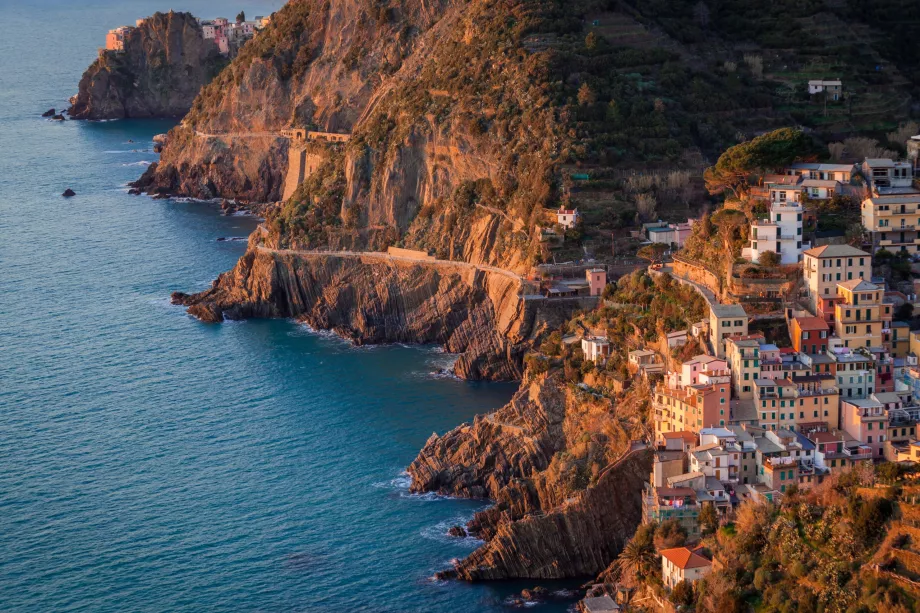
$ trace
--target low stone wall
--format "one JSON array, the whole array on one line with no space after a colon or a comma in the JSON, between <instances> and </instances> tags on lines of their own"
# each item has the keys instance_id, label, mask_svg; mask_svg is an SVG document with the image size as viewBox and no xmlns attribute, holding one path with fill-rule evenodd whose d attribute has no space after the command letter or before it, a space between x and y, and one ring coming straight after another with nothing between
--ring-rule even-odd
<instances>
[{"instance_id":1,"label":"low stone wall","mask_svg":"<svg viewBox=\"0 0 920 613\"><path fill-rule=\"evenodd\" d=\"M435 257L424 251L406 249L390 246L387 251L389 256L427 260L434 260Z\"/></svg>"},{"instance_id":2,"label":"low stone wall","mask_svg":"<svg viewBox=\"0 0 920 613\"><path fill-rule=\"evenodd\" d=\"M675 257L671 266L675 274L690 280L706 287L718 297L722 297L721 285L719 277L711 271L701 265L690 262L681 258Z\"/></svg>"}]
</instances>

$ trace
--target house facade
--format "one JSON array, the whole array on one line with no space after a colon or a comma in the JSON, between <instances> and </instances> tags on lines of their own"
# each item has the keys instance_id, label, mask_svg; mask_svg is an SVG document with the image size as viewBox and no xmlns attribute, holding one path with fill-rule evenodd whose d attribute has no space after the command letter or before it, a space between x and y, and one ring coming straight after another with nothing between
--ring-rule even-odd
<instances>
[{"instance_id":1,"label":"house facade","mask_svg":"<svg viewBox=\"0 0 920 613\"><path fill-rule=\"evenodd\" d=\"M866 252L848 245L826 245L806 250L803 254L803 274L807 288L807 299L810 307L814 313L829 322L833 320L834 310L833 305L838 300L837 283L858 279L871 280L872 255Z\"/></svg>"}]
</instances>

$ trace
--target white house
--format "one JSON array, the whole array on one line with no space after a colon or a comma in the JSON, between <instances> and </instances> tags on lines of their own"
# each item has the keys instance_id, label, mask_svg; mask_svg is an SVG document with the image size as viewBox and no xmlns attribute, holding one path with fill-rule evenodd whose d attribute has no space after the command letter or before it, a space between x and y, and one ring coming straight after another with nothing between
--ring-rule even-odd
<instances>
[{"instance_id":1,"label":"white house","mask_svg":"<svg viewBox=\"0 0 920 613\"><path fill-rule=\"evenodd\" d=\"M833 79L829 80L808 80L808 88L809 94L815 94L823 92L827 92L828 98L835 101L840 100L842 93L842 82L838 79Z\"/></svg>"},{"instance_id":2,"label":"white house","mask_svg":"<svg viewBox=\"0 0 920 613\"><path fill-rule=\"evenodd\" d=\"M669 589L673 589L681 581L692 583L708 575L712 569L712 562L701 555L701 549L691 550L684 547L661 550L662 562L662 577L664 585Z\"/></svg>"},{"instance_id":3,"label":"white house","mask_svg":"<svg viewBox=\"0 0 920 613\"><path fill-rule=\"evenodd\" d=\"M781 264L794 264L801 261L803 250L811 249L810 243L803 243L803 209L798 197L799 191L794 191L794 199L790 200L785 189L773 190L771 185L771 191L777 195L772 201L768 219L752 222L750 232L750 245L743 250L742 256L751 261L758 261L761 254L767 251L776 252L780 257ZM801 189L796 185L796 190Z\"/></svg>"},{"instance_id":4,"label":"white house","mask_svg":"<svg viewBox=\"0 0 920 613\"><path fill-rule=\"evenodd\" d=\"M586 360L595 362L602 361L605 357L610 355L610 345L608 339L602 336L585 336L581 342L581 347Z\"/></svg>"},{"instance_id":5,"label":"white house","mask_svg":"<svg viewBox=\"0 0 920 613\"><path fill-rule=\"evenodd\" d=\"M566 228L573 228L577 223L580 215L577 209L565 209L562 205L557 212L557 223Z\"/></svg>"}]
</instances>

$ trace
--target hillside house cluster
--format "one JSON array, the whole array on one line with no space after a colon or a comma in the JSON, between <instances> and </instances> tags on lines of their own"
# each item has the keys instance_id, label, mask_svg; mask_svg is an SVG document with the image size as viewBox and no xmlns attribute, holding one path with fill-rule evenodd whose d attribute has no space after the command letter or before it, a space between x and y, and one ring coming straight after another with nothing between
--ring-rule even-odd
<instances>
[{"instance_id":1,"label":"hillside house cluster","mask_svg":"<svg viewBox=\"0 0 920 613\"><path fill-rule=\"evenodd\" d=\"M231 22L227 19L221 17L210 20L198 20L202 30L203 38L216 41L220 53L228 55L232 48L239 48L245 41L254 36L256 32L264 27L270 22L270 18L259 16L252 21L243 21ZM138 19L135 26L121 26L107 32L105 50L123 52L125 40L129 33L144 23L145 19Z\"/></svg>"},{"instance_id":2,"label":"hillside house cluster","mask_svg":"<svg viewBox=\"0 0 920 613\"><path fill-rule=\"evenodd\" d=\"M849 193L849 187L854 171L853 165L812 163L793 163L780 174L771 174L764 177L761 185L751 189L752 196L767 201L770 207L768 217L752 223L749 235L751 244L743 250L743 258L757 262L762 254L768 251L779 254L781 264L796 264L802 260L802 252L812 247L803 241L804 203L807 199L818 200L827 200L841 193Z\"/></svg>"},{"instance_id":3,"label":"hillside house cluster","mask_svg":"<svg viewBox=\"0 0 920 613\"><path fill-rule=\"evenodd\" d=\"M124 48L125 40L128 34L136 28L133 26L121 26L108 31L106 38L106 42L105 49L109 51L123 52ZM138 25L143 21L139 20Z\"/></svg>"},{"instance_id":4,"label":"hillside house cluster","mask_svg":"<svg viewBox=\"0 0 920 613\"><path fill-rule=\"evenodd\" d=\"M238 21L232 22L225 18L219 17L212 20L199 20L202 30L204 39L214 40L220 52L226 55L230 53L232 48L238 48L247 40L253 37L257 32L268 24L270 19L258 15L253 21Z\"/></svg>"}]
</instances>

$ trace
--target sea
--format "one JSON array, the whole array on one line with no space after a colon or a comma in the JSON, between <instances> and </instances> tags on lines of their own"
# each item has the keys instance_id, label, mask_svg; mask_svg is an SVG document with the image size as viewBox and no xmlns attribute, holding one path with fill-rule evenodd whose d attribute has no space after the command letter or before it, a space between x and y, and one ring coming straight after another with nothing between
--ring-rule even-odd
<instances>
[{"instance_id":1,"label":"sea","mask_svg":"<svg viewBox=\"0 0 920 613\"><path fill-rule=\"evenodd\" d=\"M128 195L126 185L155 160L151 138L175 125L173 121L52 122L39 117L48 108L64 109L109 29L164 9L188 10L202 17L270 14L281 2L173 0L171 5L147 0L0 0L5 27L0 42L0 612L208 612L212 611L317 612L492 612L515 610L509 597L539 581L474 584L433 580L434 573L474 550L480 541L447 537L446 530L469 519L488 502L409 494L405 469L428 438L507 402L515 384L463 382L441 372L456 358L430 346L354 347L332 335L285 319L202 324L168 301L171 291L200 291L237 261L259 220L244 216L221 216L215 204ZM567 610L570 597L527 608L548 613ZM71 199L60 197L67 187L77 192Z\"/></svg>"}]
</instances>

